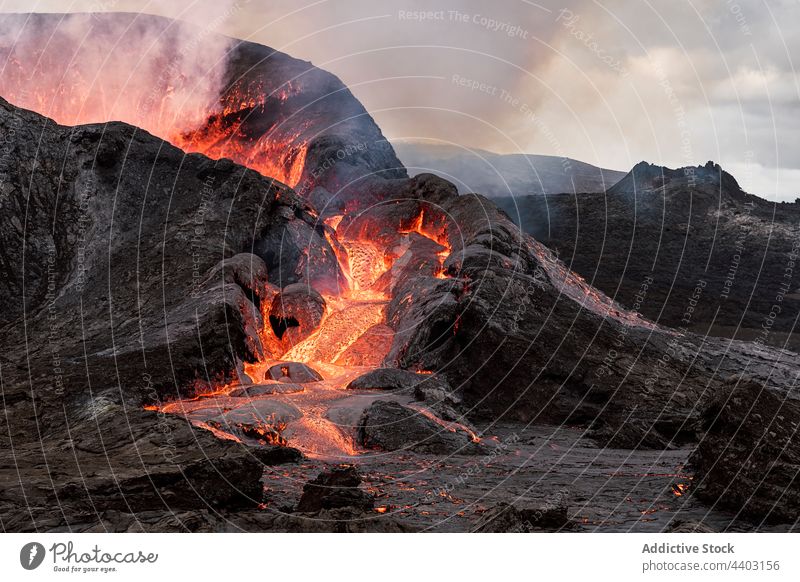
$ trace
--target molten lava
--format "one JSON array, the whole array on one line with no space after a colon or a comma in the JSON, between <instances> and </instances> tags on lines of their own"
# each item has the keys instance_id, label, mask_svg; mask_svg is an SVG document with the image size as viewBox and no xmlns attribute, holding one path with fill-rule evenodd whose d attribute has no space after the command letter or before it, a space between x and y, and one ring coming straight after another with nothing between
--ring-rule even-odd
<instances>
[{"instance_id":1,"label":"molten lava","mask_svg":"<svg viewBox=\"0 0 800 582\"><path fill-rule=\"evenodd\" d=\"M268 94L261 83L235 83L223 90L221 80L223 74L219 67L207 71L210 87L200 87L198 82L171 70L174 65L168 55L155 55L127 73L112 72L110 63L81 63L81 57L70 62L68 56L75 49L71 47L64 54L57 43L29 49L20 42L18 46L0 47L0 56L6 63L0 78L0 94L15 105L35 111L65 125L102 123L119 120L141 128L190 153L201 153L214 159L227 158L293 187L301 181L306 159L305 133L308 124L293 119L291 124L274 123L264 126L263 118L277 118L274 112L301 90L289 83Z\"/></svg>"}]
</instances>

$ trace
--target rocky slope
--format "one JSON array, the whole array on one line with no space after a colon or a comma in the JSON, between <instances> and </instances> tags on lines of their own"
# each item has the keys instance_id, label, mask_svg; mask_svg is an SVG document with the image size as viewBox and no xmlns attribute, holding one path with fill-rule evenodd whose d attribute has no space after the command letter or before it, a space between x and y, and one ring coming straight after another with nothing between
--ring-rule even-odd
<instances>
[{"instance_id":1,"label":"rocky slope","mask_svg":"<svg viewBox=\"0 0 800 582\"><path fill-rule=\"evenodd\" d=\"M109 13L82 14L5 14L0 17L0 57L4 62L0 94L10 102L70 125L120 120L141 127L187 151L203 153L215 159L225 157L296 188L301 197L314 198L319 210L333 212L347 204L366 203L359 191L364 182L405 177L407 173L367 111L337 77L312 65L266 46L225 37L212 31L218 23L212 22L198 26L147 14Z\"/></svg>"},{"instance_id":2,"label":"rocky slope","mask_svg":"<svg viewBox=\"0 0 800 582\"><path fill-rule=\"evenodd\" d=\"M766 343L795 350L800 349L800 341L793 333L800 304L800 279L796 261L800 243L800 205L771 202L742 192L734 178L712 163L702 167L671 170L641 163L623 180L603 194L561 194L544 197L529 197L495 200L523 229L557 252L562 260L588 281L629 308L634 308L650 319L675 328L687 328L698 333Z\"/></svg>"},{"instance_id":3,"label":"rocky slope","mask_svg":"<svg viewBox=\"0 0 800 582\"><path fill-rule=\"evenodd\" d=\"M269 357L272 344L262 318L278 295L272 276L280 272L319 289L339 275L327 238L320 235L313 210L288 189L242 167L183 152L135 128L122 124L67 128L3 102L0 123L7 135L14 128L13 154L4 161L3 180L8 208L0 228L8 249L4 272L9 315L3 329L3 521L10 529L85 527L88 512L113 512L117 529L144 512L152 528L167 527L157 509L183 512L193 528L211 527L206 510L223 511L235 523L292 529L306 526L247 517L261 497L259 481L263 465L295 459L285 448L224 441L181 420L142 410L142 406L168 398L201 394L236 379L242 362ZM524 235L485 198L457 195L454 186L430 174L411 179L382 182L382 204L343 218L344 227L394 250L414 223L413 256L392 271L387 325L395 332L385 365L432 371L449 381L461 414L491 425L498 421L582 424L598 442L624 448L661 448L699 441L708 427L704 415L746 371L749 379L793 397L794 356L741 342L729 345L662 329L615 304L564 267L543 245ZM374 414L393 415L456 452L470 442L439 439L435 423L421 423L404 406L377 404L361 423L365 438L394 443L394 435L371 425ZM305 252L281 254L276 239L302 250L313 240L320 260L308 265ZM450 250L440 273L436 266L442 245Z\"/></svg>"},{"instance_id":4,"label":"rocky slope","mask_svg":"<svg viewBox=\"0 0 800 582\"><path fill-rule=\"evenodd\" d=\"M242 363L269 358L279 339L264 320L284 287L286 301L315 302L313 292L294 299L293 283L312 289L337 288L342 276L332 245L346 233L371 242L398 259L384 276L390 296L385 327L392 331L384 366L429 372L451 391L439 414L478 421L487 436L498 423L570 424L585 428L596 443L624 449L662 449L694 444L720 430L707 417L742 378L786 399L795 399L796 355L758 345L717 340L662 328L613 302L564 266L545 246L523 233L488 200L478 195L459 196L454 185L432 175L374 181L363 194L382 202L343 217L335 235L316 219L317 211L289 188L234 163L185 153L144 131L122 123L68 128L0 101L0 127L11 150L1 166L4 201L0 230L4 243L3 294L8 296L1 338L4 410L0 423L0 515L6 529L220 530L402 529L391 516L362 515L373 502L360 494L338 496L315 517L285 506L273 493L286 483L269 481L270 511L260 511L264 467L299 459L290 447L269 445L266 432L256 444L220 439L212 424L201 430L182 419L147 410L165 399L201 397L229 383L243 383ZM465 433L432 418L423 422L408 404L375 404L355 423L365 444L440 456L480 450ZM765 504L780 507L775 498L787 482L783 471L762 490ZM698 448L694 464L706 472L716 448ZM444 390L438 381L413 397L426 402ZM738 501L725 490L706 495L729 507ZM747 463L744 446L727 458L729 468ZM407 428L399 441L385 423L397 421ZM411 431L430 446L407 446ZM777 510L771 519L786 521L789 513ZM340 499L356 500L357 506L340 507ZM417 472L414 457L405 471Z\"/></svg>"},{"instance_id":5,"label":"rocky slope","mask_svg":"<svg viewBox=\"0 0 800 582\"><path fill-rule=\"evenodd\" d=\"M37 529L41 520L67 526L85 512L255 507L261 496L260 478L265 462L271 462L268 450L253 451L235 443L222 441L181 421L142 410L146 403L207 391L236 377L241 363L265 356L259 303L269 292L268 274L284 270L295 278L315 285L316 272L285 261L280 267L251 253L257 242L277 231L301 248L317 236L317 223L306 204L289 189L244 167L184 152L136 128L120 123L69 128L0 100L0 131L6 136L9 153L2 163L3 207L0 228L3 244L2 377L5 414L2 419L2 511L4 528ZM54 518L53 509L61 504L69 509ZM334 255L322 236L318 247Z\"/></svg>"},{"instance_id":6,"label":"rocky slope","mask_svg":"<svg viewBox=\"0 0 800 582\"><path fill-rule=\"evenodd\" d=\"M527 154L500 154L478 149L468 150L455 146L417 141L394 141L393 145L399 157L412 174L433 173L454 183L462 194L478 192L488 197L516 197L567 192L603 192L625 176L624 172L600 168L580 161L564 157Z\"/></svg>"}]
</instances>

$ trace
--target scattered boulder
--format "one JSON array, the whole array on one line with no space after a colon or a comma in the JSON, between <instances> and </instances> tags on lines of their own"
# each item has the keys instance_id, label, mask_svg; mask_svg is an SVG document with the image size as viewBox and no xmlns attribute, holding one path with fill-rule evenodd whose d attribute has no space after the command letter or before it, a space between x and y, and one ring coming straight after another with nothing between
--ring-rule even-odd
<instances>
[{"instance_id":1,"label":"scattered boulder","mask_svg":"<svg viewBox=\"0 0 800 582\"><path fill-rule=\"evenodd\" d=\"M284 362L270 367L266 372L265 377L276 381L291 384L295 383L300 384L322 381L324 379L317 371L303 363L291 362Z\"/></svg>"},{"instance_id":2,"label":"scattered boulder","mask_svg":"<svg viewBox=\"0 0 800 582\"><path fill-rule=\"evenodd\" d=\"M309 482L304 486L302 495L295 511L306 513L313 513L321 511L348 507L363 511L370 511L374 505L373 496L360 488L361 477L357 469L352 465L342 465L320 473L315 479Z\"/></svg>"},{"instance_id":3,"label":"scattered boulder","mask_svg":"<svg viewBox=\"0 0 800 582\"><path fill-rule=\"evenodd\" d=\"M473 440L472 435L457 426L437 422L421 412L392 401L378 400L365 411L358 429L358 438L362 445L369 448L377 448L389 451L400 450L409 450L421 453L445 455L456 454L481 454L485 449Z\"/></svg>"},{"instance_id":4,"label":"scattered boulder","mask_svg":"<svg viewBox=\"0 0 800 582\"><path fill-rule=\"evenodd\" d=\"M319 327L325 313L326 305L324 298L307 284L301 283L286 286L274 300L271 305L268 317L270 327L274 336L284 351L289 349L309 336Z\"/></svg>"},{"instance_id":5,"label":"scattered boulder","mask_svg":"<svg viewBox=\"0 0 800 582\"><path fill-rule=\"evenodd\" d=\"M298 462L304 458L302 452L295 448L287 446L264 446L253 449L253 455L266 466L272 466Z\"/></svg>"},{"instance_id":6,"label":"scattered boulder","mask_svg":"<svg viewBox=\"0 0 800 582\"><path fill-rule=\"evenodd\" d=\"M800 511L800 442L797 437L800 426L800 402L785 392L753 382L740 383L732 392L721 395L703 414L706 432L690 459L690 468L694 470L693 491L698 498L710 504L736 512L739 516L758 522L795 522Z\"/></svg>"},{"instance_id":7,"label":"scattered boulder","mask_svg":"<svg viewBox=\"0 0 800 582\"><path fill-rule=\"evenodd\" d=\"M536 531L557 531L573 529L573 524L569 518L567 506L560 503L555 505L545 504L539 507L534 506L519 508L507 503L501 503L486 511L481 517L474 531L480 533L528 533Z\"/></svg>"}]
</instances>

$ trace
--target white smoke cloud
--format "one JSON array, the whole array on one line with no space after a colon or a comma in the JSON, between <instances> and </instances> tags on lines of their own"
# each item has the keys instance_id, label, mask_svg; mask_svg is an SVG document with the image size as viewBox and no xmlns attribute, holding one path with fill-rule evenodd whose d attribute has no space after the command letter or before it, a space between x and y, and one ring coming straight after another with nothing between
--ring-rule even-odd
<instances>
[{"instance_id":1,"label":"white smoke cloud","mask_svg":"<svg viewBox=\"0 0 800 582\"><path fill-rule=\"evenodd\" d=\"M203 26L156 18L143 14L73 14L60 17L36 15L3 15L0 19L0 58L3 68L0 78L0 95L16 105L37 110L63 124L73 124L121 120L141 127L165 139L172 130L194 128L204 121L223 88L226 58L232 42L214 31L231 9L229 5Z\"/></svg>"}]
</instances>

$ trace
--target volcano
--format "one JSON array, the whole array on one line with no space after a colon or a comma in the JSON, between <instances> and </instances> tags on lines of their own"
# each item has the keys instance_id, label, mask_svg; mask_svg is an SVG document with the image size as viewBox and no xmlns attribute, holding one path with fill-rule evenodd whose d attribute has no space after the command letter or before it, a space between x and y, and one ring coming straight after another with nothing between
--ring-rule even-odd
<instances>
[{"instance_id":1,"label":"volcano","mask_svg":"<svg viewBox=\"0 0 800 582\"><path fill-rule=\"evenodd\" d=\"M797 351L796 314L800 307L799 284L793 264L797 249L796 225L800 214L798 203L775 203L743 191L734 177L712 162L702 166L669 169L643 162L635 166L624 179L603 193L560 194L543 197L500 198L495 200L523 229L553 249L569 266L601 290L628 307L636 305L644 316L673 328L687 327L697 333L757 342ZM646 300L642 301L640 290L645 281L649 281Z\"/></svg>"},{"instance_id":2,"label":"volcano","mask_svg":"<svg viewBox=\"0 0 800 582\"><path fill-rule=\"evenodd\" d=\"M721 529L738 519L707 508L707 503L740 510L743 502L724 482L744 472L755 481L742 446L727 461L736 471L719 474L708 460L748 402L770 411L791 397L796 374L796 355L759 344L718 340L660 326L595 289L482 195L460 195L454 185L429 173L409 178L371 118L335 77L263 47L217 38L225 56L206 113L163 126L94 119L95 124L65 126L41 114L72 113L58 98L67 90L58 83L37 113L0 100L0 124L10 147L2 168L7 211L0 216L4 273L2 467L2 527L20 531L153 530L339 531L437 529L495 531L513 500L550 508L529 524L534 530L667 529L677 517L697 519ZM167 38L184 25L148 17L140 31L137 16L62 17L90 36L119 35L118 22L144 36L152 25ZM793 519L796 497L779 495L783 470L759 491L777 523ZM44 73L22 61L14 46L15 78L3 90L24 98ZM59 54L72 54L56 14L36 19L36 34L58 39ZM795 449L766 447L762 461L791 467ZM465 467L483 464L474 480L461 479ZM736 387L763 385L768 397ZM708 434L714 446L695 447ZM629 501L633 490L646 507ZM785 412L795 422L794 403ZM538 515L531 509L510 515Z\"/></svg>"}]
</instances>

